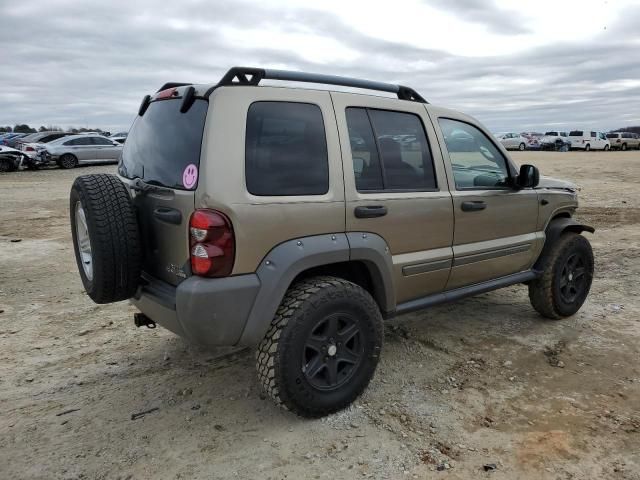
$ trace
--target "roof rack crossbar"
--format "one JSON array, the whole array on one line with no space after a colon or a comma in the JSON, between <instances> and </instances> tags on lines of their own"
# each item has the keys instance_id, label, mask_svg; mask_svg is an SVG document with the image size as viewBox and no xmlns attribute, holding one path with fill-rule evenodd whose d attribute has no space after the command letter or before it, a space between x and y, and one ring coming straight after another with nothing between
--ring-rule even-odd
<instances>
[{"instance_id":1,"label":"roof rack crossbar","mask_svg":"<svg viewBox=\"0 0 640 480\"><path fill-rule=\"evenodd\" d=\"M244 67L232 67L223 77L217 86L251 85L257 86L262 79L266 79L335 85L395 93L400 99L424 103L429 103L415 91L411 88L399 85L347 77L293 71L269 69L264 69Z\"/></svg>"}]
</instances>

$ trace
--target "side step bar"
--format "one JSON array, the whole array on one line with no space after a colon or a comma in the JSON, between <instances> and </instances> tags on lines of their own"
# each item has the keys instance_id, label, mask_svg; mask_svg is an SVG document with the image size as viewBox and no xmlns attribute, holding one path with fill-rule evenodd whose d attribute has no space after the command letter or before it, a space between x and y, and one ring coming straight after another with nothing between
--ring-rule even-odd
<instances>
[{"instance_id":1,"label":"side step bar","mask_svg":"<svg viewBox=\"0 0 640 480\"><path fill-rule=\"evenodd\" d=\"M535 270L529 270L497 279L436 294L408 301L397 305L395 312L396 315L407 313L444 303L455 301L463 298L491 291L508 286L533 280L539 277L543 273Z\"/></svg>"}]
</instances>

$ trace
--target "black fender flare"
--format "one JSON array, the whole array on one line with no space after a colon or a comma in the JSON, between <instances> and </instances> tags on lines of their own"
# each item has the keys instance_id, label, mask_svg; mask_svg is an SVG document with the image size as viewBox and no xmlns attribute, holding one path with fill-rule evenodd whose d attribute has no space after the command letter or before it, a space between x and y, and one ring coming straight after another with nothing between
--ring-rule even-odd
<instances>
[{"instance_id":1,"label":"black fender flare","mask_svg":"<svg viewBox=\"0 0 640 480\"><path fill-rule=\"evenodd\" d=\"M545 242L542 250L532 269L541 271L546 257L549 253L553 245L563 233L568 232L580 233L584 232L595 233L595 228L594 227L584 224L578 222L572 218L560 217L550 221L545 230Z\"/></svg>"},{"instance_id":2,"label":"black fender flare","mask_svg":"<svg viewBox=\"0 0 640 480\"><path fill-rule=\"evenodd\" d=\"M337 263L352 261L362 261L368 269L372 279L375 296L385 315L385 310L395 308L395 298L393 287L391 256L386 243L382 238L375 234L360 232L352 232L348 234L343 232L298 238L284 242L275 247L264 257L256 271L260 287L237 345L256 345L262 340L287 290L298 275L310 268Z\"/></svg>"}]
</instances>

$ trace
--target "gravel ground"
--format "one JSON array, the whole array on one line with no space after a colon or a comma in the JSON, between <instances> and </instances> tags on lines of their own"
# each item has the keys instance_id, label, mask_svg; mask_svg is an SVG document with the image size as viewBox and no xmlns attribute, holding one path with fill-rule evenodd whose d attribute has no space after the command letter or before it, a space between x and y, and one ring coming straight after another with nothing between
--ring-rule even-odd
<instances>
[{"instance_id":1,"label":"gravel ground","mask_svg":"<svg viewBox=\"0 0 640 480\"><path fill-rule=\"evenodd\" d=\"M68 220L68 191L76 174L116 171L113 166L5 174L0 179L0 478L136 479L179 478L339 479L348 478L640 479L640 308L638 278L640 271L640 152L560 153L515 152L513 156L518 163L535 163L544 174L573 180L582 187L580 217L598 230L590 239L595 249L596 276L590 297L580 313L557 323L540 318L530 307L525 287L513 287L397 318L386 327L385 346L377 374L365 394L351 408L322 420L303 420L276 408L259 390L251 350L201 351L162 329L135 329L132 319L133 309L127 302L97 307L83 292L73 257ZM496 469L486 472L482 466L490 464Z\"/></svg>"}]
</instances>

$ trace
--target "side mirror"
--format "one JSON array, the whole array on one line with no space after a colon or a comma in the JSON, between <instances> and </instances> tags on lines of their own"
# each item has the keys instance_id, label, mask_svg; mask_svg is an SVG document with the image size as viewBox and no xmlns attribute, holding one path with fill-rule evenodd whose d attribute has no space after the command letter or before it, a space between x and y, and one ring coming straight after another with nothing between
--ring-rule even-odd
<instances>
[{"instance_id":1,"label":"side mirror","mask_svg":"<svg viewBox=\"0 0 640 480\"><path fill-rule=\"evenodd\" d=\"M539 172L538 168L532 165L527 164L521 165L518 177L516 179L516 187L521 189L524 188L535 188L539 183Z\"/></svg>"}]
</instances>

